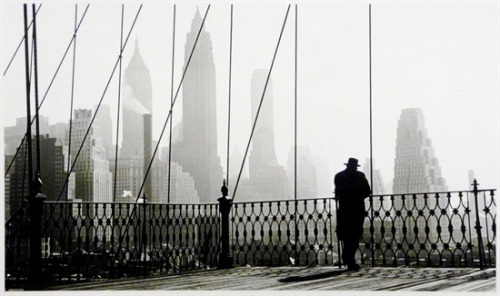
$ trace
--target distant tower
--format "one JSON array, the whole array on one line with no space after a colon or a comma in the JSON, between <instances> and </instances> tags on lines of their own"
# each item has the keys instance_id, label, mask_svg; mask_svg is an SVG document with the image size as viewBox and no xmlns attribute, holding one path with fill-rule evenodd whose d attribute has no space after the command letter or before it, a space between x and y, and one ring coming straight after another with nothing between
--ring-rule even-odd
<instances>
[{"instance_id":1,"label":"distant tower","mask_svg":"<svg viewBox=\"0 0 500 296\"><path fill-rule=\"evenodd\" d=\"M318 198L317 181L317 174L314 159L310 150L309 146L299 145L297 148L297 198ZM289 190L292 197L294 193L294 171L295 167L294 160L294 147L292 146L289 153L287 164L287 174L289 182Z\"/></svg>"},{"instance_id":2,"label":"distant tower","mask_svg":"<svg viewBox=\"0 0 500 296\"><path fill-rule=\"evenodd\" d=\"M420 193L442 191L447 191L447 187L444 180L441 176L441 170L437 159L434 155L434 151L431 145L431 141L427 136L427 131L424 124L424 117L421 109L415 108L401 110L403 111L398 123L396 147L396 154L394 170L393 191L394 194ZM406 195L404 208L400 197L394 200L394 210L401 210L404 214L415 206L419 209L424 209L424 205L427 204L427 208L433 208L436 202L434 195L426 200L420 194L414 202L411 195ZM420 229L418 237L425 235L424 229L428 226L429 228L435 230L437 226L435 220L429 221L427 226L425 219L418 219L418 224L415 225L414 219L407 219L406 225L408 232L406 235L407 241L413 242L415 238L413 230L416 225ZM396 238L402 240L403 235L402 231L403 219L395 219L395 225L398 230L396 234ZM436 232L431 232L429 236L434 239L437 235ZM426 209L423 213L427 213Z\"/></svg>"},{"instance_id":3,"label":"distant tower","mask_svg":"<svg viewBox=\"0 0 500 296\"><path fill-rule=\"evenodd\" d=\"M138 41L136 39L134 53L124 73L123 92L123 104L122 133L123 137L120 157L136 157L143 158L143 114L148 113L152 113L152 89L150 73L139 51Z\"/></svg>"},{"instance_id":4,"label":"distant tower","mask_svg":"<svg viewBox=\"0 0 500 296\"><path fill-rule=\"evenodd\" d=\"M216 108L215 65L213 61L212 45L209 33L203 29L201 33L185 76L183 87L183 107L182 140L176 143L173 147L172 157L181 165L183 170L191 175L194 180L196 190L202 203L214 202L221 193L220 189L223 177L223 173L217 151L217 127ZM187 40L185 46L185 68L202 21L199 11L197 10L191 26L191 31L187 35Z\"/></svg>"},{"instance_id":5,"label":"distant tower","mask_svg":"<svg viewBox=\"0 0 500 296\"><path fill-rule=\"evenodd\" d=\"M249 179L255 192L252 199L263 200L273 200L290 198L287 178L285 168L277 163L274 144L274 127L273 104L273 96L272 81L269 81L264 100L260 112L254 135L252 141L252 148L249 159ZM252 102L251 119L254 120L261 98L267 75L267 70L254 70L251 83L251 98Z\"/></svg>"},{"instance_id":6,"label":"distant tower","mask_svg":"<svg viewBox=\"0 0 500 296\"><path fill-rule=\"evenodd\" d=\"M431 145L431 141L427 136L427 131L424 125L424 117L421 109L415 108L403 110L398 123L396 149L396 154L394 172L393 193L410 193L423 192L446 191L447 187L445 183L445 179L441 177L441 170L437 159L434 155L434 151Z\"/></svg>"}]
</instances>

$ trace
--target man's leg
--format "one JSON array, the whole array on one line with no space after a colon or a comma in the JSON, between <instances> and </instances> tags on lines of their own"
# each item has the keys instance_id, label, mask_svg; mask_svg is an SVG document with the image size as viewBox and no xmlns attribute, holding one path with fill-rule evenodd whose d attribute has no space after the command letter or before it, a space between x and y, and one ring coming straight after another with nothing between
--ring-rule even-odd
<instances>
[{"instance_id":1,"label":"man's leg","mask_svg":"<svg viewBox=\"0 0 500 296\"><path fill-rule=\"evenodd\" d=\"M359 267L356 263L355 258L356 251L358 250L359 246L359 240L353 240L348 240L344 241L344 250L345 258L343 255L343 259L345 263L348 267L348 269L355 270L359 269Z\"/></svg>"}]
</instances>

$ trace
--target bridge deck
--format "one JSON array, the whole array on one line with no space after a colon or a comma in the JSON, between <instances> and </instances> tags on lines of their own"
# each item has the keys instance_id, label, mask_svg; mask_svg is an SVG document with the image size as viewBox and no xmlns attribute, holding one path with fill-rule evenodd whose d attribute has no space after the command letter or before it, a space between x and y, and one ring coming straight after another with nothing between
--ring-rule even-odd
<instances>
[{"instance_id":1,"label":"bridge deck","mask_svg":"<svg viewBox=\"0 0 500 296\"><path fill-rule=\"evenodd\" d=\"M335 290L368 291L453 291L496 292L496 269L487 269L482 271L478 269L462 268L364 268L357 272L350 272L333 267L238 267L233 269L221 270L207 270L175 275L170 275L147 278L133 278L104 281L98 281L53 287L50 289L63 290L204 290Z\"/></svg>"}]
</instances>

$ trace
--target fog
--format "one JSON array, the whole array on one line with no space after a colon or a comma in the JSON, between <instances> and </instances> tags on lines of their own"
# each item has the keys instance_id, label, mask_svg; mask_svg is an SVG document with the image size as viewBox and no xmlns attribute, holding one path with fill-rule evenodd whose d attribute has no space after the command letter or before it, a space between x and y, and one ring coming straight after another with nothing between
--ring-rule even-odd
<instances>
[{"instance_id":1,"label":"fog","mask_svg":"<svg viewBox=\"0 0 500 296\"><path fill-rule=\"evenodd\" d=\"M498 2L454 2L372 1L372 70L373 154L376 169L380 169L386 184L393 179L397 122L403 108L422 108L425 119L425 126L449 189L458 190L468 189L468 171L472 169L482 188L497 188L499 179L499 29ZM362 164L370 156L369 17L367 2L322 1L318 2L298 2L298 96L298 144L309 146L313 155L328 165L331 174L317 177L332 179L335 172L342 170L348 157L357 157ZM245 149L251 130L250 81L254 69L269 69L289 2L234 2L231 113L231 152L237 146L240 152ZM120 44L121 4L113 2L92 2L77 35L76 48L74 108L95 108L102 96L119 54ZM135 40L138 40L141 55L150 71L153 89L153 140L157 140L169 111L171 87L173 2L153 2L145 1L123 55L123 70L133 54ZM286 166L289 151L294 142L294 36L295 8L292 4L272 74L276 149L279 163ZM75 3L48 2L43 4L38 16L39 94L43 96L72 37L75 23ZM205 26L212 39L217 88L218 150L224 170L226 165L229 69L230 3L217 1L210 6ZM1 121L4 127L14 125L16 118L26 116L25 95L24 51L22 47L1 82ZM69 121L70 109L72 61L73 53L71 48L40 111L52 123ZM1 70L5 70L23 34L23 12L21 2L1 2ZM174 93L179 84L184 64L184 44L197 8L204 15L209 2L189 2L176 4L175 60ZM115 125L119 74L117 70L102 102L111 106L113 121ZM124 33L126 37L139 6L138 2L125 2ZM182 90L173 111L174 124L180 121L182 112ZM78 18L82 16L87 3L78 3ZM168 145L165 135L160 146Z\"/></svg>"}]
</instances>

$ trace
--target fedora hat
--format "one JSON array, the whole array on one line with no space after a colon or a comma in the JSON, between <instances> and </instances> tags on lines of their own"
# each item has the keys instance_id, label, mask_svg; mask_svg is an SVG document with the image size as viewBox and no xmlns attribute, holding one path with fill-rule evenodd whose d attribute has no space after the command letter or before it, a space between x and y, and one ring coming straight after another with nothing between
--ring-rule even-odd
<instances>
[{"instance_id":1,"label":"fedora hat","mask_svg":"<svg viewBox=\"0 0 500 296\"><path fill-rule=\"evenodd\" d=\"M349 158L347 163L343 163L347 166L354 166L358 167L361 165L358 165L358 160L355 158Z\"/></svg>"}]
</instances>

